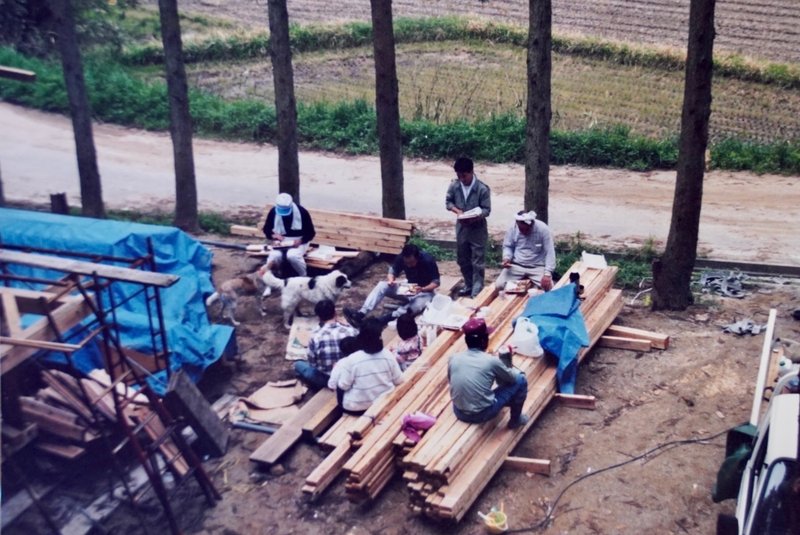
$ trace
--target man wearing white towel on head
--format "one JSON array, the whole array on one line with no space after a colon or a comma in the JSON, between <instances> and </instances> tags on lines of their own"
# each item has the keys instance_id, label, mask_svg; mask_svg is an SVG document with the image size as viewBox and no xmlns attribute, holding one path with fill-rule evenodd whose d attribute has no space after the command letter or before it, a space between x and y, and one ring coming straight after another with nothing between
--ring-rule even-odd
<instances>
[{"instance_id":1,"label":"man wearing white towel on head","mask_svg":"<svg viewBox=\"0 0 800 535\"><path fill-rule=\"evenodd\" d=\"M280 265L284 254L287 262L299 276L307 276L307 271L304 256L316 232L309 212L303 207L294 202L291 195L281 192L276 198L274 207L269 210L263 229L264 234L273 247L267 258L266 268L272 270L276 265Z\"/></svg>"},{"instance_id":2,"label":"man wearing white towel on head","mask_svg":"<svg viewBox=\"0 0 800 535\"><path fill-rule=\"evenodd\" d=\"M515 224L508 229L503 242L502 259L502 270L495 283L496 288L502 292L508 282L529 279L538 287L545 291L552 289L553 284L552 275L556 266L555 248L551 232L548 226L544 222L537 220L535 211L519 211L515 217Z\"/></svg>"}]
</instances>

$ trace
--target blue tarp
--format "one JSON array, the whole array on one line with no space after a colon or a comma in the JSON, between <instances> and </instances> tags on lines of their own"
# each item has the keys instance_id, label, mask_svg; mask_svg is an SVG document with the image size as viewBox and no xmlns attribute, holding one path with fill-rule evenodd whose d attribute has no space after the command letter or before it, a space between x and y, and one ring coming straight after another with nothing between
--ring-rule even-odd
<instances>
[{"instance_id":1,"label":"blue tarp","mask_svg":"<svg viewBox=\"0 0 800 535\"><path fill-rule=\"evenodd\" d=\"M588 347L590 340L580 308L580 301L577 296L575 284L569 284L558 289L531 297L521 315L528 318L536 324L540 343L542 348L558 358L557 375L559 390L563 393L574 393L578 362L577 357L581 347Z\"/></svg>"},{"instance_id":2,"label":"blue tarp","mask_svg":"<svg viewBox=\"0 0 800 535\"><path fill-rule=\"evenodd\" d=\"M207 367L220 358L231 340L233 330L230 326L212 325L209 321L203 299L214 291L211 279L211 252L190 236L177 228L0 208L0 239L2 244L99 254L133 259L148 255L147 240L151 240L158 272L178 275L180 279L170 287L159 289L166 328L172 370L183 369L196 381ZM128 297L142 289L141 285L115 282L112 286L116 303L120 303L116 310L123 346L149 353L152 346L145 298L140 295L125 301ZM75 354L76 366L84 373L103 365L98 350L88 347ZM57 272L14 265L9 268L18 274L52 278L64 275ZM150 383L157 391L164 392L164 374Z\"/></svg>"}]
</instances>

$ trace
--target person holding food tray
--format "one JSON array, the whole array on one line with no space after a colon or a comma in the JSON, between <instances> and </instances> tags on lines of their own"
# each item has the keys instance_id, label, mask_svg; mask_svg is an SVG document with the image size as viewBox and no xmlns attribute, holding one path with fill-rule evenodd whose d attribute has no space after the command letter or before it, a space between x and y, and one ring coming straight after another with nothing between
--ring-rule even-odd
<instances>
[{"instance_id":1,"label":"person holding food tray","mask_svg":"<svg viewBox=\"0 0 800 535\"><path fill-rule=\"evenodd\" d=\"M380 282L372 290L359 310L348 308L343 309L345 316L354 327L359 328L367 314L374 310L385 296L401 301L403 305L392 312L382 315L379 319L385 324L409 311L416 315L420 314L434 297L434 293L440 284L440 277L437 263L431 255L412 244L406 244L389 269L386 280ZM398 276L405 274L407 282L399 281Z\"/></svg>"},{"instance_id":2,"label":"person holding food tray","mask_svg":"<svg viewBox=\"0 0 800 535\"><path fill-rule=\"evenodd\" d=\"M553 274L556 264L554 243L550 229L545 223L537 219L534 211L519 211L515 217L515 223L508 230L503 241L502 262L503 269L495 282L498 291L503 291L508 283L528 279L535 285L545 291L549 291L553 286Z\"/></svg>"}]
</instances>

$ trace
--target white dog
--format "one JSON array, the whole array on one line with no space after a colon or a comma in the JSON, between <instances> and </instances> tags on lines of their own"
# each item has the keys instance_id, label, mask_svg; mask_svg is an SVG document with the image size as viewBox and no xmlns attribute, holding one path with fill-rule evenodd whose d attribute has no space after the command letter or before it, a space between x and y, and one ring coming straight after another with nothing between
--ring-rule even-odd
<instances>
[{"instance_id":1,"label":"white dog","mask_svg":"<svg viewBox=\"0 0 800 535\"><path fill-rule=\"evenodd\" d=\"M239 297L246 296L258 296L260 302L260 293L265 286L265 282L261 279L260 272L244 275L231 279L225 281L220 285L220 289L209 296L206 300L206 305L209 309L215 302L220 301L222 304L222 314L223 318L228 318L234 326L240 325L235 316L238 301ZM261 315L265 316L265 310L260 306Z\"/></svg>"},{"instance_id":2,"label":"white dog","mask_svg":"<svg viewBox=\"0 0 800 535\"><path fill-rule=\"evenodd\" d=\"M336 270L323 276L311 277L303 276L280 279L275 276L270 270L262 268L262 280L269 288L281 290L281 307L283 311L284 327L289 328L298 306L305 301L315 304L326 299L335 302L344 288L350 288L352 284L348 277L343 272Z\"/></svg>"}]
</instances>

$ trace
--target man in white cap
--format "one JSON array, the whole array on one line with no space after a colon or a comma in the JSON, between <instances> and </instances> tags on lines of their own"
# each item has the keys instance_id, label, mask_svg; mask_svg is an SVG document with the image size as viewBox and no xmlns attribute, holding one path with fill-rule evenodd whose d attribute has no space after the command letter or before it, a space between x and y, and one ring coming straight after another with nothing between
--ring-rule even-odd
<instances>
[{"instance_id":1,"label":"man in white cap","mask_svg":"<svg viewBox=\"0 0 800 535\"><path fill-rule=\"evenodd\" d=\"M529 279L544 291L549 291L553 285L552 275L555 269L556 263L554 243L550 229L545 223L537 219L534 211L519 211L515 217L515 223L507 232L503 241L502 264L503 269L495 283L497 290L503 290L508 282Z\"/></svg>"},{"instance_id":2,"label":"man in white cap","mask_svg":"<svg viewBox=\"0 0 800 535\"><path fill-rule=\"evenodd\" d=\"M281 192L276 198L274 207L269 211L263 229L266 239L275 246L268 256L266 264L267 269L272 269L281 262L284 254L287 261L294 270L298 276L306 276L307 272L304 256L312 239L315 235L315 229L309 212L303 207L294 202L291 195Z\"/></svg>"}]
</instances>

